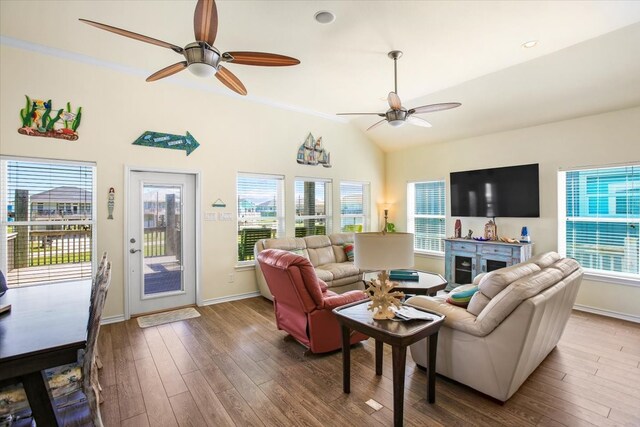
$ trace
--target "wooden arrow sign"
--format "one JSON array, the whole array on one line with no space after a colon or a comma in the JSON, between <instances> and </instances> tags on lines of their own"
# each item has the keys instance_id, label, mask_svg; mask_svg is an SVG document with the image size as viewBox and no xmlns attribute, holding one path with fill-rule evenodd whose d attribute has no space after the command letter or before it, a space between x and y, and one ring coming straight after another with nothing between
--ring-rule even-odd
<instances>
[{"instance_id":1,"label":"wooden arrow sign","mask_svg":"<svg viewBox=\"0 0 640 427\"><path fill-rule=\"evenodd\" d=\"M186 132L186 136L146 131L131 144L136 145L182 150L185 150L187 156L197 148L199 147L199 143L195 139L189 132Z\"/></svg>"}]
</instances>

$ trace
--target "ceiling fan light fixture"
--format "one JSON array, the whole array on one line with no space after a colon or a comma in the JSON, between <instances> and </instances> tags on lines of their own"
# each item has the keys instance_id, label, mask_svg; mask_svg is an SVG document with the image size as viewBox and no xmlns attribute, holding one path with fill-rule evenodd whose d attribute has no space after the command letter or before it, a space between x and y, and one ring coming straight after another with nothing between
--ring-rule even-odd
<instances>
[{"instance_id":1,"label":"ceiling fan light fixture","mask_svg":"<svg viewBox=\"0 0 640 427\"><path fill-rule=\"evenodd\" d=\"M400 127L404 125L405 124L405 120L395 119L397 120L394 120L388 121L389 125L393 127Z\"/></svg>"},{"instance_id":2,"label":"ceiling fan light fixture","mask_svg":"<svg viewBox=\"0 0 640 427\"><path fill-rule=\"evenodd\" d=\"M217 71L217 69L211 65L204 63L191 63L188 67L189 71L196 76L201 77L211 77L215 75Z\"/></svg>"}]
</instances>

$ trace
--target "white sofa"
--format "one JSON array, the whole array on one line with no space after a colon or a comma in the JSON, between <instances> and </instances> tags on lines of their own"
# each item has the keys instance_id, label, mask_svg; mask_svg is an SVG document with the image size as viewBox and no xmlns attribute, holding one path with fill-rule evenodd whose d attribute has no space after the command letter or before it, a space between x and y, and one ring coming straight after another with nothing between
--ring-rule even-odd
<instances>
[{"instance_id":1,"label":"white sofa","mask_svg":"<svg viewBox=\"0 0 640 427\"><path fill-rule=\"evenodd\" d=\"M457 288L456 292L477 284L480 290L473 295L467 309L446 303L446 297L431 297L417 296L407 300L407 304L429 309L445 315L446 319L439 333L436 362L437 373L471 387L500 401L508 400L558 343L571 313L583 275L581 267L574 259L561 258L556 252L549 252L534 257L525 262L478 276L471 285ZM411 345L411 353L414 360L419 366L426 366L427 346L425 340Z\"/></svg>"},{"instance_id":2,"label":"white sofa","mask_svg":"<svg viewBox=\"0 0 640 427\"><path fill-rule=\"evenodd\" d=\"M315 270L317 277L325 282L330 290L340 294L352 290L364 290L364 284L362 280L362 271L355 267L352 261L348 260L344 250L344 245L354 242L354 233L336 233L328 235L316 235L299 238L285 238L263 239L258 241L254 248L256 280L261 294L269 300L274 300L267 285L259 264L257 261L258 255L263 249L278 249L292 251L308 258Z\"/></svg>"}]
</instances>

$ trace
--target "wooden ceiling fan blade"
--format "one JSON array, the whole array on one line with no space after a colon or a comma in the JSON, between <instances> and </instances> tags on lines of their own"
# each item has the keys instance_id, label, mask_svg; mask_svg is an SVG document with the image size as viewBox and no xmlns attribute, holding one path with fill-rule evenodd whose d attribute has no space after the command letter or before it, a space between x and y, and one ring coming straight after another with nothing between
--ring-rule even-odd
<instances>
[{"instance_id":1,"label":"wooden ceiling fan blade","mask_svg":"<svg viewBox=\"0 0 640 427\"><path fill-rule=\"evenodd\" d=\"M225 52L222 56L223 60L236 64L259 66L289 66L296 65L300 63L298 59L282 55L270 53L260 52L237 51L235 52Z\"/></svg>"},{"instance_id":2,"label":"wooden ceiling fan blade","mask_svg":"<svg viewBox=\"0 0 640 427\"><path fill-rule=\"evenodd\" d=\"M171 65L160 70L149 76L146 80L147 82L151 82L170 76L187 68L187 61L183 61Z\"/></svg>"},{"instance_id":3,"label":"wooden ceiling fan blade","mask_svg":"<svg viewBox=\"0 0 640 427\"><path fill-rule=\"evenodd\" d=\"M394 92L390 92L388 96L388 102L391 109L397 110L401 109L401 101L398 95Z\"/></svg>"},{"instance_id":4,"label":"wooden ceiling fan blade","mask_svg":"<svg viewBox=\"0 0 640 427\"><path fill-rule=\"evenodd\" d=\"M421 118L413 116L410 116L406 118L406 122L415 125L429 128L433 126L427 121Z\"/></svg>"},{"instance_id":5,"label":"wooden ceiling fan blade","mask_svg":"<svg viewBox=\"0 0 640 427\"><path fill-rule=\"evenodd\" d=\"M386 118L375 123L365 130L368 131L369 131L380 125L385 122L386 122Z\"/></svg>"},{"instance_id":6,"label":"wooden ceiling fan blade","mask_svg":"<svg viewBox=\"0 0 640 427\"><path fill-rule=\"evenodd\" d=\"M231 72L227 69L220 65L219 68L215 76L226 86L232 90L242 95L247 95L247 91L245 87L239 79Z\"/></svg>"},{"instance_id":7,"label":"wooden ceiling fan blade","mask_svg":"<svg viewBox=\"0 0 640 427\"><path fill-rule=\"evenodd\" d=\"M418 107L408 110L409 114L419 114L446 110L459 107L463 104L454 102L452 103L444 103L432 104Z\"/></svg>"},{"instance_id":8,"label":"wooden ceiling fan blade","mask_svg":"<svg viewBox=\"0 0 640 427\"><path fill-rule=\"evenodd\" d=\"M217 8L214 0L198 0L194 14L194 33L197 41L203 41L207 43L211 46L213 46L217 35L218 21Z\"/></svg>"},{"instance_id":9,"label":"wooden ceiling fan blade","mask_svg":"<svg viewBox=\"0 0 640 427\"><path fill-rule=\"evenodd\" d=\"M171 49L178 53L182 53L184 48L163 41L146 36L133 32L119 28L89 20L81 18L79 18L80 21L92 26L120 35L141 41L163 47Z\"/></svg>"},{"instance_id":10,"label":"wooden ceiling fan blade","mask_svg":"<svg viewBox=\"0 0 640 427\"><path fill-rule=\"evenodd\" d=\"M366 113L337 113L337 115L376 115L382 117L386 116L385 115L384 113L376 113L368 112Z\"/></svg>"}]
</instances>

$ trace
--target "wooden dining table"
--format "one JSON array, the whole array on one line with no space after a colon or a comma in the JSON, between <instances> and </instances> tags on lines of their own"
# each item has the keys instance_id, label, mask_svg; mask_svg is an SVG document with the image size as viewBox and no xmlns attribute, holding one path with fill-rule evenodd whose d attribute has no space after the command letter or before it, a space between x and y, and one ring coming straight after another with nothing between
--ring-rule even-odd
<instances>
[{"instance_id":1,"label":"wooden dining table","mask_svg":"<svg viewBox=\"0 0 640 427\"><path fill-rule=\"evenodd\" d=\"M0 297L0 305L11 304L11 311L0 315L0 385L22 382L27 395L32 412L38 426L58 426L59 423L44 372L46 369L78 361L78 350L86 347L91 281L84 280L71 282L40 285L17 288L10 288L4 296Z\"/></svg>"}]
</instances>

